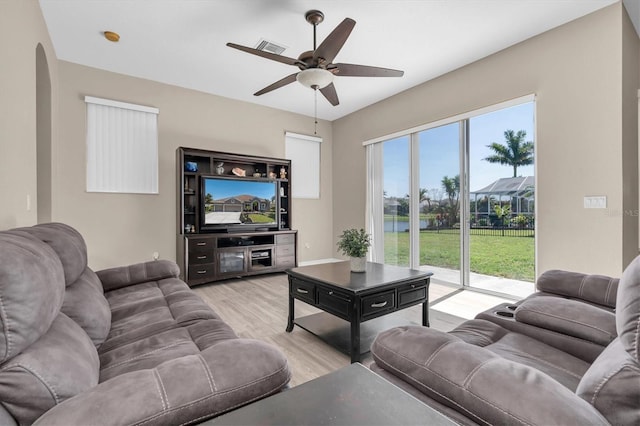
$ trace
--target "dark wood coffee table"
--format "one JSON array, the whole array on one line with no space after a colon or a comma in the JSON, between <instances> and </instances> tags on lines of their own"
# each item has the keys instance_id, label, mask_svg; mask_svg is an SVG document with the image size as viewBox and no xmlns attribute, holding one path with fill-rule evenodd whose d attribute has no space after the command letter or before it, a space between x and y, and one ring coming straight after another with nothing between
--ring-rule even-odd
<instances>
[{"instance_id":1,"label":"dark wood coffee table","mask_svg":"<svg viewBox=\"0 0 640 426\"><path fill-rule=\"evenodd\" d=\"M351 365L288 390L251 404L203 423L203 425L358 425L417 425L450 426L458 424L360 364Z\"/></svg>"},{"instance_id":2,"label":"dark wood coffee table","mask_svg":"<svg viewBox=\"0 0 640 426\"><path fill-rule=\"evenodd\" d=\"M376 263L367 262L365 273L351 273L349 262L335 262L294 268L286 271L289 278L289 311L287 332L291 332L295 324L319 337L343 352L351 355L351 362L359 362L361 354L368 352L372 341L380 331L400 325L406 325L407 321L387 316L392 313L422 303L422 326L429 326L428 307L428 289L432 273ZM295 298L325 311L320 313L296 319L294 313L294 302Z\"/></svg>"}]
</instances>

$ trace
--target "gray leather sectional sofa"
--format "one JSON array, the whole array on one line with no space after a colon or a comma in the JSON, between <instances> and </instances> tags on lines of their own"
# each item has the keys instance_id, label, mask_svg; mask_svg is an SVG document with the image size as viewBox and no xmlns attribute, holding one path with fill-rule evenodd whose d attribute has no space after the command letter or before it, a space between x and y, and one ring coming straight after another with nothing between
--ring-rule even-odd
<instances>
[{"instance_id":1,"label":"gray leather sectional sofa","mask_svg":"<svg viewBox=\"0 0 640 426\"><path fill-rule=\"evenodd\" d=\"M94 272L87 265L86 245L81 235L71 227L61 224L45 224L0 232L0 424L79 425L117 424L122 425L183 424L196 423L279 391L289 382L290 373L286 359L278 349L258 341L238 338L226 323L178 278L178 267L172 262L158 261Z\"/></svg>"},{"instance_id":2,"label":"gray leather sectional sofa","mask_svg":"<svg viewBox=\"0 0 640 426\"><path fill-rule=\"evenodd\" d=\"M537 293L516 304L499 305L462 324L448 333L421 327L399 327L381 333L372 345L373 362L371 369L463 425L503 425L640 425L640 256L627 267L621 279L559 271L548 271L537 282Z\"/></svg>"}]
</instances>

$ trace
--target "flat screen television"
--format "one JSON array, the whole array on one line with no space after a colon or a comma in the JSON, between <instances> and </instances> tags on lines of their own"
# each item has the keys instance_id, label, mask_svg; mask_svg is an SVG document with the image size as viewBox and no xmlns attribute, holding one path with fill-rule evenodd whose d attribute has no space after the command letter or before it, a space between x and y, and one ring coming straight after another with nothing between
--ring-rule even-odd
<instances>
[{"instance_id":1,"label":"flat screen television","mask_svg":"<svg viewBox=\"0 0 640 426\"><path fill-rule=\"evenodd\" d=\"M217 231L242 232L248 230L269 230L278 228L277 201L277 182L247 178L240 178L213 176L201 176L201 231Z\"/></svg>"}]
</instances>

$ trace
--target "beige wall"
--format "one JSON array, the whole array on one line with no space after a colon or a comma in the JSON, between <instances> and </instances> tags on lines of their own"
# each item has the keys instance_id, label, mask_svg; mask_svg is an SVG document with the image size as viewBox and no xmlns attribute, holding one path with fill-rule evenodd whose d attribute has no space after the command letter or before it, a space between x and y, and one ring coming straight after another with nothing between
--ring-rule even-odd
<instances>
[{"instance_id":1,"label":"beige wall","mask_svg":"<svg viewBox=\"0 0 640 426\"><path fill-rule=\"evenodd\" d=\"M37 191L36 106L36 49L39 43L43 46L49 67L49 75L51 83L52 114L51 137L55 141L57 85L57 62L38 2L34 0L6 0L0 2L0 85L0 229L36 224L37 218ZM30 208L27 210L27 197L31 199Z\"/></svg>"},{"instance_id":2,"label":"beige wall","mask_svg":"<svg viewBox=\"0 0 640 426\"><path fill-rule=\"evenodd\" d=\"M319 134L323 135L321 200L294 200L293 226L300 230L299 258L303 261L335 256L335 237L343 228L364 225L365 169L363 141L530 93L537 94L538 272L555 267L617 275L638 250L638 211L637 98L640 48L621 4L617 4L534 38L331 123L321 122ZM260 155L284 156L283 131L312 133L313 121L307 117L139 79L57 61L37 0L7 0L0 2L0 139L0 229L33 224L37 222L36 81L36 46L42 42L47 58L52 89L52 218L75 225L88 239L91 265L98 268L147 259L157 250L163 259L175 257L175 147L184 146ZM160 107L160 195L89 194L84 191L85 173L84 129L85 125L84 94ZM582 209L582 196L607 195L608 211ZM27 195L31 198L31 209L27 211Z\"/></svg>"},{"instance_id":3,"label":"beige wall","mask_svg":"<svg viewBox=\"0 0 640 426\"><path fill-rule=\"evenodd\" d=\"M619 3L567 24L333 122L334 155L333 170L350 171L348 176L334 183L334 234L347 227L364 226L365 188L365 154L363 141L532 93L537 95L536 123L537 131L537 272L557 268L617 275L638 247L637 222L622 221L623 193L638 194L637 154L629 161L636 171L626 170L624 183L622 171L624 155L634 150L630 145L637 143L630 131L625 133L625 144L622 143L622 5ZM607 195L608 210L583 209L583 198L587 195ZM624 199L637 210L637 194ZM631 36L625 31L625 39Z\"/></svg>"},{"instance_id":4,"label":"beige wall","mask_svg":"<svg viewBox=\"0 0 640 426\"><path fill-rule=\"evenodd\" d=\"M308 117L159 83L60 61L59 66L60 108L60 138L54 147L53 194L53 220L69 223L81 231L87 241L91 266L98 269L137 261L150 260L154 251L159 252L161 258L175 259L176 223L175 150L180 146L245 154L284 157L284 131L313 134L313 119ZM111 99L159 108L159 195L86 193L85 150L86 108L83 100L85 95ZM292 226L299 231L299 261L331 257L333 249L329 232L332 228L332 175L331 171L332 143L331 123L319 121L318 135L323 136L321 164L321 200L293 200Z\"/></svg>"}]
</instances>

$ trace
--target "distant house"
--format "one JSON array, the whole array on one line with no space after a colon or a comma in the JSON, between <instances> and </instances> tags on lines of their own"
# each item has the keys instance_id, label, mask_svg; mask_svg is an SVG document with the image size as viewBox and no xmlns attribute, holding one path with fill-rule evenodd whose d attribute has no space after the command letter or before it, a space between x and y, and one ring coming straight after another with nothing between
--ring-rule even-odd
<instances>
[{"instance_id":1,"label":"distant house","mask_svg":"<svg viewBox=\"0 0 640 426\"><path fill-rule=\"evenodd\" d=\"M384 212L385 214L396 215L398 214L398 208L400 204L395 198L385 198L384 201Z\"/></svg>"},{"instance_id":2,"label":"distant house","mask_svg":"<svg viewBox=\"0 0 640 426\"><path fill-rule=\"evenodd\" d=\"M472 212L476 217L493 214L492 205L506 202L510 203L512 215L517 215L534 216L534 198L535 182L533 176L521 176L523 177L500 178L484 188L470 192L473 207Z\"/></svg>"},{"instance_id":3,"label":"distant house","mask_svg":"<svg viewBox=\"0 0 640 426\"><path fill-rule=\"evenodd\" d=\"M237 196L229 197L215 200L209 205L212 206L211 212L258 212L262 213L270 211L272 204L270 200L249 195L239 195Z\"/></svg>"}]
</instances>

